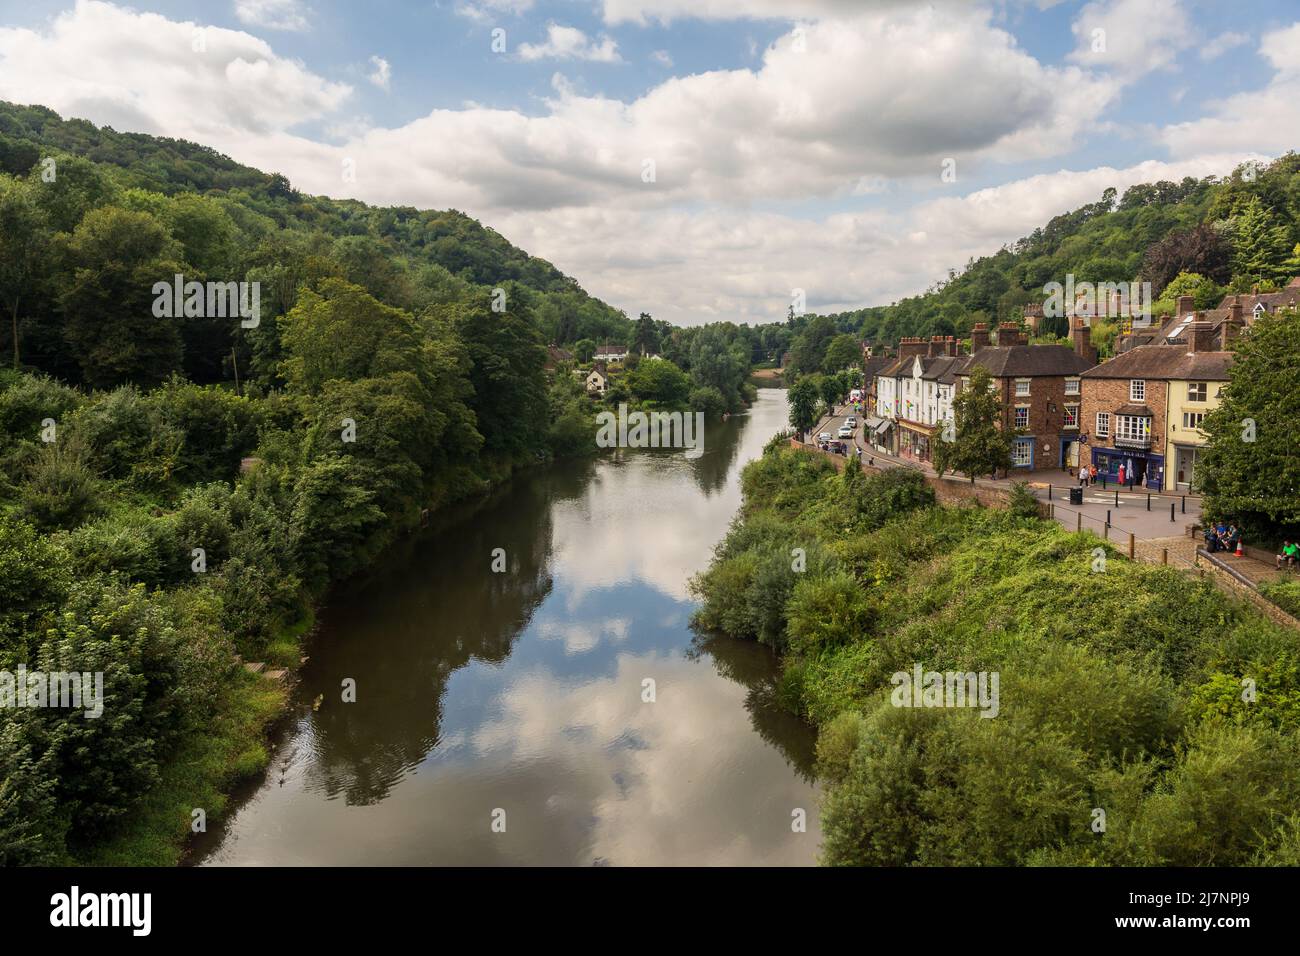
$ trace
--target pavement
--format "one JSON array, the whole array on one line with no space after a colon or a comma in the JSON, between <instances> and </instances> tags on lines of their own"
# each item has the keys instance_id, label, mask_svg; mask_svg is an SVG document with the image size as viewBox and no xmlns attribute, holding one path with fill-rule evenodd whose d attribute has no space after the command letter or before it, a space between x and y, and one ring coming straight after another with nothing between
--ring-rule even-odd
<instances>
[{"instance_id":1,"label":"pavement","mask_svg":"<svg viewBox=\"0 0 1300 956\"><path fill-rule=\"evenodd\" d=\"M1166 539L1187 540L1193 553L1197 540L1187 534L1189 525L1200 523L1201 501L1199 496L1118 490L1112 482L1105 487L1100 483L1085 488L1083 506L1069 504L1068 488L1077 486L1077 479L1060 470L1045 470L1005 479L977 478L977 484L1005 488L1015 481L1025 480L1039 500L1051 502L1055 519L1070 531L1083 527L1122 543L1131 531L1136 540L1156 542ZM858 418L853 441L862 451L862 462L878 467L909 466L919 468L931 476L938 473L927 463L879 452L865 440L865 422L868 412L855 412L851 405L844 405L822 418L807 437L815 443L820 432L829 432L834 439L848 416Z\"/></svg>"}]
</instances>

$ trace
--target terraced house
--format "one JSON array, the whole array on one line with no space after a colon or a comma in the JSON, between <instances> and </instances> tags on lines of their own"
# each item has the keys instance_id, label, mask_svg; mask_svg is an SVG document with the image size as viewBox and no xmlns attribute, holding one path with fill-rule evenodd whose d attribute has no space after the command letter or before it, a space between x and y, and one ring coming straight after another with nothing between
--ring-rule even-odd
<instances>
[{"instance_id":1,"label":"terraced house","mask_svg":"<svg viewBox=\"0 0 1300 956\"><path fill-rule=\"evenodd\" d=\"M1076 336L1073 348L1063 345L1028 345L1015 323L1003 323L998 330L998 345L988 345L988 328L981 323L974 326L971 341L972 353L957 374L958 393L969 385L970 374L977 365L988 370L1003 407L1002 427L1017 432L1012 448L1012 468L1017 471L1056 469L1077 464L1080 430L1081 375L1096 362L1081 329Z\"/></svg>"},{"instance_id":2,"label":"terraced house","mask_svg":"<svg viewBox=\"0 0 1300 956\"><path fill-rule=\"evenodd\" d=\"M1219 327L1209 322L1193 321L1184 326L1175 338L1166 337L1163 344L1137 346L1082 374L1082 416L1088 430L1082 438L1086 452L1085 462L1095 466L1099 475L1118 482L1122 466L1126 483L1152 491L1195 490L1195 466L1207 439L1199 427L1205 414L1217 406L1222 387L1228 380L1233 354L1218 347Z\"/></svg>"}]
</instances>

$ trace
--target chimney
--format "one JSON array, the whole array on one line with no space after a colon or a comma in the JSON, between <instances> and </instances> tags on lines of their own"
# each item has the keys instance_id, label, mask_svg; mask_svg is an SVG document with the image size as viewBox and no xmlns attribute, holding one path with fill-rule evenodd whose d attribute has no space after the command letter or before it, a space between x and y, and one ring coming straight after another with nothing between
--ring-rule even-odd
<instances>
[{"instance_id":1,"label":"chimney","mask_svg":"<svg viewBox=\"0 0 1300 956\"><path fill-rule=\"evenodd\" d=\"M908 358L919 355L924 355L927 349L927 345L925 341L916 337L906 337L899 340L899 358Z\"/></svg>"},{"instance_id":2,"label":"chimney","mask_svg":"<svg viewBox=\"0 0 1300 956\"><path fill-rule=\"evenodd\" d=\"M1240 295L1233 295L1229 307L1229 321L1239 325L1244 322L1243 312L1243 308Z\"/></svg>"},{"instance_id":3,"label":"chimney","mask_svg":"<svg viewBox=\"0 0 1300 956\"><path fill-rule=\"evenodd\" d=\"M983 323L976 323L971 330L971 353L972 355L989 345L989 333L987 324Z\"/></svg>"},{"instance_id":4,"label":"chimney","mask_svg":"<svg viewBox=\"0 0 1300 956\"><path fill-rule=\"evenodd\" d=\"M950 357L956 357L958 354L958 343L956 337L951 335L946 337L945 344L944 354Z\"/></svg>"},{"instance_id":5,"label":"chimney","mask_svg":"<svg viewBox=\"0 0 1300 956\"><path fill-rule=\"evenodd\" d=\"M1007 346L1022 345L1026 344L1026 337L1020 330L1016 323L1004 322L999 325L998 332L997 343L999 347Z\"/></svg>"},{"instance_id":6,"label":"chimney","mask_svg":"<svg viewBox=\"0 0 1300 956\"><path fill-rule=\"evenodd\" d=\"M1184 316L1194 311L1194 298L1190 295L1182 295L1178 297L1176 315L1180 317Z\"/></svg>"},{"instance_id":7,"label":"chimney","mask_svg":"<svg viewBox=\"0 0 1300 956\"><path fill-rule=\"evenodd\" d=\"M1217 344L1217 338L1214 327L1210 323L1201 321L1194 321L1187 329L1184 334L1186 340L1189 353L1195 353L1215 350Z\"/></svg>"},{"instance_id":8,"label":"chimney","mask_svg":"<svg viewBox=\"0 0 1300 956\"><path fill-rule=\"evenodd\" d=\"M1085 325L1083 318L1075 318L1071 332L1072 343L1075 354L1086 361L1091 366L1095 366L1097 362L1097 351L1091 344L1090 338L1091 332L1089 327Z\"/></svg>"},{"instance_id":9,"label":"chimney","mask_svg":"<svg viewBox=\"0 0 1300 956\"><path fill-rule=\"evenodd\" d=\"M943 350L943 337L939 335L933 335L928 343L926 353L927 357L936 357L942 354Z\"/></svg>"}]
</instances>

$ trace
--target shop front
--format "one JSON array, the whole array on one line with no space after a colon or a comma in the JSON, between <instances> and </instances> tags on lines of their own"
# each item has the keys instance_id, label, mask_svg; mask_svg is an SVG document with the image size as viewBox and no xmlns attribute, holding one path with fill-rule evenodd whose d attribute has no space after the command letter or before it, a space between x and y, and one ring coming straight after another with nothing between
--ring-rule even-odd
<instances>
[{"instance_id":1,"label":"shop front","mask_svg":"<svg viewBox=\"0 0 1300 956\"><path fill-rule=\"evenodd\" d=\"M1164 488L1164 456L1145 451L1106 447L1092 447L1091 463L1097 470L1098 481L1105 477L1107 482L1119 483L1122 469L1124 487L1157 492Z\"/></svg>"},{"instance_id":2,"label":"shop front","mask_svg":"<svg viewBox=\"0 0 1300 956\"><path fill-rule=\"evenodd\" d=\"M900 456L907 457L920 461L931 461L933 430L925 427L899 422L899 431L900 441L899 452Z\"/></svg>"}]
</instances>

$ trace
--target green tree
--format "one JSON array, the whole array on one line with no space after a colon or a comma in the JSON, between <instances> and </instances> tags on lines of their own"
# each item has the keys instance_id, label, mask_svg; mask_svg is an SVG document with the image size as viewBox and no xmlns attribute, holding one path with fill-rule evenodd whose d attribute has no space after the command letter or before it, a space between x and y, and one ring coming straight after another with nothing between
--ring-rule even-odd
<instances>
[{"instance_id":1,"label":"green tree","mask_svg":"<svg viewBox=\"0 0 1300 956\"><path fill-rule=\"evenodd\" d=\"M1234 273L1260 279L1270 278L1277 279L1286 276L1285 261L1291 248L1286 228L1277 222L1276 217L1254 196L1233 221L1232 235L1234 250L1233 265Z\"/></svg>"},{"instance_id":2,"label":"green tree","mask_svg":"<svg viewBox=\"0 0 1300 956\"><path fill-rule=\"evenodd\" d=\"M861 348L855 336L848 334L842 334L835 337L828 345L822 369L827 374L837 374L852 367L859 366L861 362Z\"/></svg>"},{"instance_id":3,"label":"green tree","mask_svg":"<svg viewBox=\"0 0 1300 956\"><path fill-rule=\"evenodd\" d=\"M591 361L596 349L596 343L591 339L586 338L578 340L574 345L573 350L574 354L578 362L585 364Z\"/></svg>"},{"instance_id":4,"label":"green tree","mask_svg":"<svg viewBox=\"0 0 1300 956\"><path fill-rule=\"evenodd\" d=\"M1208 447L1198 467L1198 480L1206 495L1205 513L1232 520L1247 533L1268 539L1300 535L1300 442L1296 441L1295 424L1300 413L1300 310L1285 310L1261 317L1237 343L1229 384L1224 388L1219 407L1207 415L1202 427L1208 436Z\"/></svg>"},{"instance_id":5,"label":"green tree","mask_svg":"<svg viewBox=\"0 0 1300 956\"><path fill-rule=\"evenodd\" d=\"M674 408L686 403L691 391L691 383L689 377L672 363L661 358L642 361L627 377L628 384L633 394L642 400L664 408Z\"/></svg>"},{"instance_id":6,"label":"green tree","mask_svg":"<svg viewBox=\"0 0 1300 956\"><path fill-rule=\"evenodd\" d=\"M44 267L43 259L49 238L45 217L37 202L34 188L27 182L0 174L0 300L10 313L14 370L20 367L19 309Z\"/></svg>"},{"instance_id":7,"label":"green tree","mask_svg":"<svg viewBox=\"0 0 1300 956\"><path fill-rule=\"evenodd\" d=\"M174 274L184 273L177 246L162 223L149 214L105 206L88 212L70 236L61 236L59 244L64 267L59 302L66 319L66 335L86 382L96 387L110 387L127 382L154 384L167 379L180 365L182 349L178 317L155 316L155 283L172 282Z\"/></svg>"},{"instance_id":8,"label":"green tree","mask_svg":"<svg viewBox=\"0 0 1300 956\"><path fill-rule=\"evenodd\" d=\"M802 442L807 431L815 425L818 419L818 404L820 397L816 381L809 377L802 377L789 390L789 422L798 433L799 438Z\"/></svg>"},{"instance_id":9,"label":"green tree","mask_svg":"<svg viewBox=\"0 0 1300 956\"><path fill-rule=\"evenodd\" d=\"M973 484L977 476L991 474L1011 467L1012 436L1000 427L1002 412L1000 399L991 388L992 380L987 368L976 365L963 389L954 401L955 425L952 442L942 437L934 445L934 464L940 475L949 470L967 474Z\"/></svg>"},{"instance_id":10,"label":"green tree","mask_svg":"<svg viewBox=\"0 0 1300 956\"><path fill-rule=\"evenodd\" d=\"M632 345L634 349L640 350L643 355L657 353L659 348L659 335L657 327L651 315L642 311L637 321L634 329Z\"/></svg>"},{"instance_id":11,"label":"green tree","mask_svg":"<svg viewBox=\"0 0 1300 956\"><path fill-rule=\"evenodd\" d=\"M288 353L280 371L294 388L310 394L318 393L327 382L335 379L356 380L401 371L415 371L419 362L420 344L416 324L409 314L380 302L363 288L338 278L326 278L317 283L316 289L304 289L292 310L279 320L281 343Z\"/></svg>"}]
</instances>

